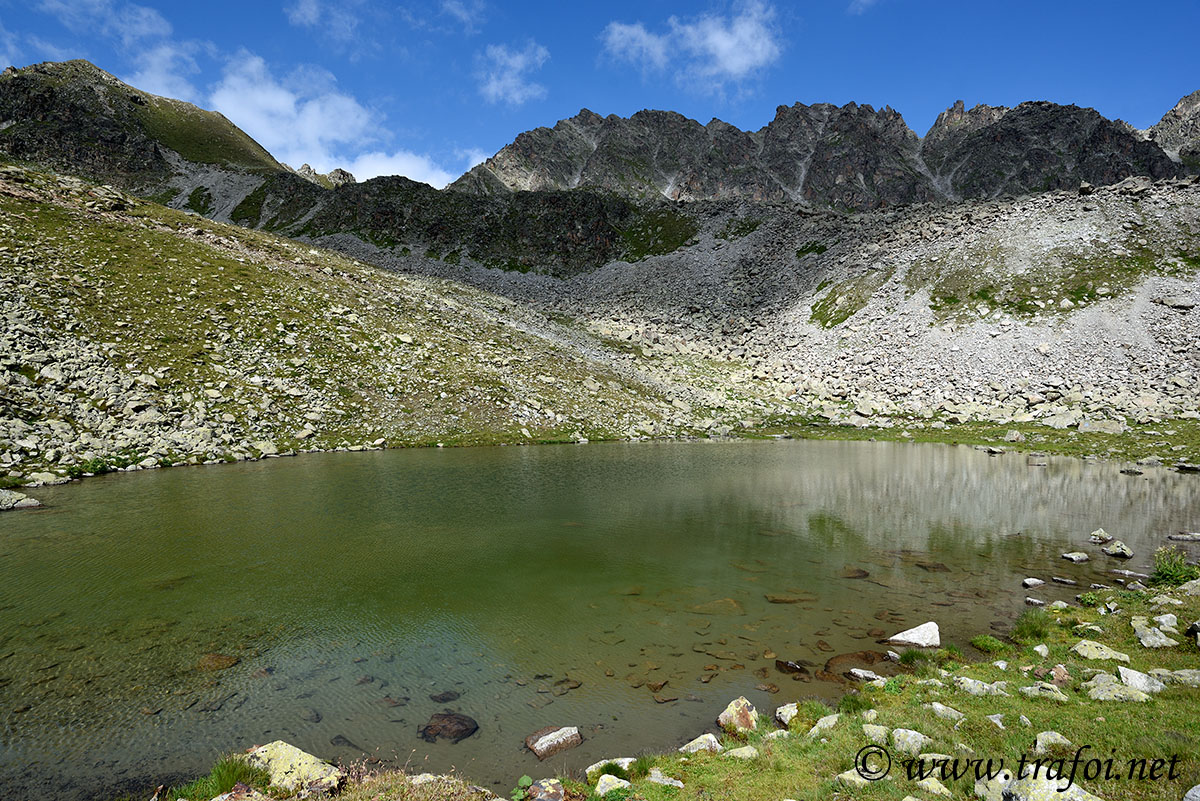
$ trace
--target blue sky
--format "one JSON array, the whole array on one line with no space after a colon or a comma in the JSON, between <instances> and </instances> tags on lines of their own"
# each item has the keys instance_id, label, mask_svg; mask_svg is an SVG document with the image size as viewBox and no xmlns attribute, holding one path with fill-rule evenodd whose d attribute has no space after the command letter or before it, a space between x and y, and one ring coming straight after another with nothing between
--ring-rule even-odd
<instances>
[{"instance_id":1,"label":"blue sky","mask_svg":"<svg viewBox=\"0 0 1200 801\"><path fill-rule=\"evenodd\" d=\"M502 3L495 0L429 0L407 3L372 0L171 0L0 0L0 62L20 66L44 60L86 58L137 87L220 110L285 162L319 168L347 167L361 179L380 174L402 174L440 186L512 140L521 131L574 115L581 108L626 116L642 108L672 109L705 123L714 116L749 130L769 123L778 105L822 102L891 105L921 135L954 100L1005 106L1036 98L1087 106L1145 128L1200 84L1200 48L1186 42L1200 27L1200 1L1164 0L1145 3L1062 0L839 0L706 2Z\"/></svg>"}]
</instances>

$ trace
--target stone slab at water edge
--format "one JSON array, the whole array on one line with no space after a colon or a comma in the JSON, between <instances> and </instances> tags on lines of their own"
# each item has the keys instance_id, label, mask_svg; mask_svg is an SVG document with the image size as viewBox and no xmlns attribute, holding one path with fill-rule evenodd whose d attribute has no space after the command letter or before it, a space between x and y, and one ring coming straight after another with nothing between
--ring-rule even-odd
<instances>
[{"instance_id":1,"label":"stone slab at water edge","mask_svg":"<svg viewBox=\"0 0 1200 801\"><path fill-rule=\"evenodd\" d=\"M935 648L940 647L940 632L937 622L930 621L919 626L901 632L889 638L886 642L897 645L907 645L916 647Z\"/></svg>"}]
</instances>

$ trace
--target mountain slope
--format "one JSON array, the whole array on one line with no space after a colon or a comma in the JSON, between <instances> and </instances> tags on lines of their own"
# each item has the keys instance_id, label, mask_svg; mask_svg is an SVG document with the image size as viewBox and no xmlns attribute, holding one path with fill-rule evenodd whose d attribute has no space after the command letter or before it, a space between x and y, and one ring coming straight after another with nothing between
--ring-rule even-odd
<instances>
[{"instance_id":1,"label":"mountain slope","mask_svg":"<svg viewBox=\"0 0 1200 801\"><path fill-rule=\"evenodd\" d=\"M218 113L137 90L84 60L51 62L5 71L0 77L0 153L138 190L158 190L175 175L205 167L263 174L285 170L263 147Z\"/></svg>"},{"instance_id":2,"label":"mountain slope","mask_svg":"<svg viewBox=\"0 0 1200 801\"><path fill-rule=\"evenodd\" d=\"M1157 143L1169 154L1180 159L1183 163L1194 171L1200 172L1200 89L1180 100L1149 132L1151 139Z\"/></svg>"},{"instance_id":3,"label":"mountain slope","mask_svg":"<svg viewBox=\"0 0 1200 801\"><path fill-rule=\"evenodd\" d=\"M768 126L748 133L715 119L706 126L672 112L641 111L626 119L614 115L604 118L587 110L552 127L531 130L450 185L452 190L485 195L513 191L591 188L637 197L664 197L674 200L737 198L753 200L790 200L839 209L860 210L941 199L983 198L1068 187L1079 183L1110 184L1135 174L1162 179L1180 171L1162 149L1122 124L1106 120L1093 110L1047 103L1025 103L1012 110L979 105L967 112L960 103L941 115L923 141L910 130L896 111L851 103L840 108L829 104L781 106Z\"/></svg>"}]
</instances>

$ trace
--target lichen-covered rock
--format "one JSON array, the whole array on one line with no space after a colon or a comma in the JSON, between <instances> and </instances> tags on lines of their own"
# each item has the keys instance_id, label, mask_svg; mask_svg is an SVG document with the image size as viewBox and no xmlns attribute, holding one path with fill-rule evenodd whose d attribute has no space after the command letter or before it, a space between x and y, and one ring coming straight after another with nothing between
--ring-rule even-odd
<instances>
[{"instance_id":1,"label":"lichen-covered rock","mask_svg":"<svg viewBox=\"0 0 1200 801\"><path fill-rule=\"evenodd\" d=\"M834 777L834 781L838 783L853 787L865 787L872 783L861 776L856 770L852 768Z\"/></svg>"},{"instance_id":2,"label":"lichen-covered rock","mask_svg":"<svg viewBox=\"0 0 1200 801\"><path fill-rule=\"evenodd\" d=\"M1142 616L1133 616L1131 620L1131 625L1141 645L1147 648L1156 648L1173 647L1179 645L1178 641L1166 636L1158 627L1149 625L1148 617Z\"/></svg>"},{"instance_id":3,"label":"lichen-covered rock","mask_svg":"<svg viewBox=\"0 0 1200 801\"><path fill-rule=\"evenodd\" d=\"M1020 692L1028 697L1035 699L1039 699L1050 700L1061 703L1066 703L1070 700L1058 687L1051 683L1047 682L1038 682L1037 684L1020 688Z\"/></svg>"},{"instance_id":4,"label":"lichen-covered rock","mask_svg":"<svg viewBox=\"0 0 1200 801\"><path fill-rule=\"evenodd\" d=\"M935 777L930 777L916 781L916 786L934 796L947 797L952 797L953 793L948 789Z\"/></svg>"},{"instance_id":5,"label":"lichen-covered rock","mask_svg":"<svg viewBox=\"0 0 1200 801\"><path fill-rule=\"evenodd\" d=\"M725 752L724 756L738 759L747 760L753 759L759 756L758 750L754 746L749 745L731 749Z\"/></svg>"},{"instance_id":6,"label":"lichen-covered rock","mask_svg":"<svg viewBox=\"0 0 1200 801\"><path fill-rule=\"evenodd\" d=\"M241 783L236 783L230 791L221 795L215 797L211 801L272 801L269 797L246 785Z\"/></svg>"},{"instance_id":7,"label":"lichen-covered rock","mask_svg":"<svg viewBox=\"0 0 1200 801\"><path fill-rule=\"evenodd\" d=\"M889 737L889 731L887 727L881 725L869 724L863 724L863 731L865 736L873 742L882 745L886 745Z\"/></svg>"},{"instance_id":8,"label":"lichen-covered rock","mask_svg":"<svg viewBox=\"0 0 1200 801\"><path fill-rule=\"evenodd\" d=\"M599 779L595 787L595 794L599 796L604 796L614 790L628 788L631 786L630 782L624 779L608 774L603 774Z\"/></svg>"},{"instance_id":9,"label":"lichen-covered rock","mask_svg":"<svg viewBox=\"0 0 1200 801\"><path fill-rule=\"evenodd\" d=\"M975 787L976 795L984 801L1103 801L1066 778L1051 778L1055 775L1047 766L1026 769L1026 775L1019 777L1007 770L994 779L977 781Z\"/></svg>"},{"instance_id":10,"label":"lichen-covered rock","mask_svg":"<svg viewBox=\"0 0 1200 801\"><path fill-rule=\"evenodd\" d=\"M1126 544L1119 540L1115 540L1110 544L1102 548L1102 552L1109 556L1124 559L1129 559L1133 557L1134 553Z\"/></svg>"},{"instance_id":11,"label":"lichen-covered rock","mask_svg":"<svg viewBox=\"0 0 1200 801\"><path fill-rule=\"evenodd\" d=\"M830 729L835 726L840 718L840 714L835 713L821 718L812 726L808 733L808 737L818 737L823 732Z\"/></svg>"},{"instance_id":12,"label":"lichen-covered rock","mask_svg":"<svg viewBox=\"0 0 1200 801\"><path fill-rule=\"evenodd\" d=\"M272 785L304 797L309 794L318 793L335 794L344 784L347 778L342 770L281 740L250 750L245 757L250 765L264 769L268 774Z\"/></svg>"},{"instance_id":13,"label":"lichen-covered rock","mask_svg":"<svg viewBox=\"0 0 1200 801\"><path fill-rule=\"evenodd\" d=\"M651 783L678 788L682 789L684 786L683 782L677 779L666 776L659 768L655 767L650 769L650 773L646 776L646 780Z\"/></svg>"},{"instance_id":14,"label":"lichen-covered rock","mask_svg":"<svg viewBox=\"0 0 1200 801\"><path fill-rule=\"evenodd\" d=\"M790 703L778 707L775 712L775 719L782 727L787 728L790 726L790 722L795 718L798 713L798 703Z\"/></svg>"},{"instance_id":15,"label":"lichen-covered rock","mask_svg":"<svg viewBox=\"0 0 1200 801\"><path fill-rule=\"evenodd\" d=\"M910 729L896 728L891 734L893 747L900 752L916 756L930 743L932 743L932 739L919 732Z\"/></svg>"},{"instance_id":16,"label":"lichen-covered rock","mask_svg":"<svg viewBox=\"0 0 1200 801\"><path fill-rule=\"evenodd\" d=\"M738 697L729 703L718 717L717 722L720 727L729 732L741 734L757 729L759 714L753 705L744 697Z\"/></svg>"},{"instance_id":17,"label":"lichen-covered rock","mask_svg":"<svg viewBox=\"0 0 1200 801\"><path fill-rule=\"evenodd\" d=\"M714 734L710 733L705 733L690 741L678 749L681 753L694 753L704 751L706 752L717 753L723 750L723 748Z\"/></svg>"},{"instance_id":18,"label":"lichen-covered rock","mask_svg":"<svg viewBox=\"0 0 1200 801\"><path fill-rule=\"evenodd\" d=\"M1145 673L1127 668L1123 666L1118 666L1118 674L1121 682L1127 686L1149 694L1161 692L1167 687L1162 681Z\"/></svg>"},{"instance_id":19,"label":"lichen-covered rock","mask_svg":"<svg viewBox=\"0 0 1200 801\"><path fill-rule=\"evenodd\" d=\"M17 509L32 508L41 506L40 502L22 493L6 489L0 489L0 512Z\"/></svg>"},{"instance_id":20,"label":"lichen-covered rock","mask_svg":"<svg viewBox=\"0 0 1200 801\"><path fill-rule=\"evenodd\" d=\"M1051 748L1056 746L1067 747L1073 745L1066 737L1055 731L1050 730L1039 733L1035 738L1034 753L1038 755L1048 753Z\"/></svg>"},{"instance_id":21,"label":"lichen-covered rock","mask_svg":"<svg viewBox=\"0 0 1200 801\"><path fill-rule=\"evenodd\" d=\"M560 727L550 726L539 730L528 736L525 740L526 747L536 755L540 761L561 752L579 745L584 742L577 727Z\"/></svg>"},{"instance_id":22,"label":"lichen-covered rock","mask_svg":"<svg viewBox=\"0 0 1200 801\"><path fill-rule=\"evenodd\" d=\"M1093 660L1113 660L1129 664L1130 658L1127 654L1117 651L1097 642L1085 639L1078 642L1069 651L1083 658Z\"/></svg>"},{"instance_id":23,"label":"lichen-covered rock","mask_svg":"<svg viewBox=\"0 0 1200 801\"><path fill-rule=\"evenodd\" d=\"M1087 553L1077 551L1077 552L1062 553L1062 558L1075 563L1081 563L1089 561L1090 557Z\"/></svg>"},{"instance_id":24,"label":"lichen-covered rock","mask_svg":"<svg viewBox=\"0 0 1200 801\"><path fill-rule=\"evenodd\" d=\"M541 779L536 781L528 788L527 795L530 801L564 801L566 794L565 788L559 780L550 778L552 779Z\"/></svg>"},{"instance_id":25,"label":"lichen-covered rock","mask_svg":"<svg viewBox=\"0 0 1200 801\"><path fill-rule=\"evenodd\" d=\"M1082 684L1082 688L1087 691L1089 698L1099 701L1128 702L1145 702L1150 700L1150 696L1141 690L1121 684L1111 673L1099 673L1090 680Z\"/></svg>"},{"instance_id":26,"label":"lichen-covered rock","mask_svg":"<svg viewBox=\"0 0 1200 801\"><path fill-rule=\"evenodd\" d=\"M976 679L964 676L956 676L954 679L954 685L960 689L972 695L980 696L989 695L1005 696L1009 695L1006 691L1007 681L999 681L989 684Z\"/></svg>"}]
</instances>

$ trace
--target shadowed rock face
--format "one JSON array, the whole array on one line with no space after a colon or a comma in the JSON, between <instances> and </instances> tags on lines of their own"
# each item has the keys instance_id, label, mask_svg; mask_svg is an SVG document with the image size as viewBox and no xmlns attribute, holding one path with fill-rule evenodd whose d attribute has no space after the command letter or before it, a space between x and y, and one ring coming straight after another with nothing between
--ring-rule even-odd
<instances>
[{"instance_id":1,"label":"shadowed rock face","mask_svg":"<svg viewBox=\"0 0 1200 801\"><path fill-rule=\"evenodd\" d=\"M184 102L160 97L133 88L84 60L48 62L19 69L10 68L0 75L0 154L139 190L156 190L172 177L201 166L266 173L284 170L269 153L221 115Z\"/></svg>"},{"instance_id":2,"label":"shadowed rock face","mask_svg":"<svg viewBox=\"0 0 1200 801\"><path fill-rule=\"evenodd\" d=\"M705 125L670 111L641 111L627 119L613 115L605 118L587 110L554 126L523 133L510 145L450 185L450 190L491 195L509 191L595 188L633 197L663 197L674 200L737 198L762 201L789 200L841 209L858 210L942 199L980 198L1072 187L1081 181L1109 185L1133 174L1158 178L1176 175L1180 169L1159 145L1120 122L1109 121L1093 110L1040 102L1023 104L1013 109L980 105L967 111L961 101L943 113L922 141L895 110L851 103L841 107L828 104L780 106L773 121L763 128L749 133L716 119ZM1169 131L1187 130L1192 107L1184 103Z\"/></svg>"}]
</instances>

